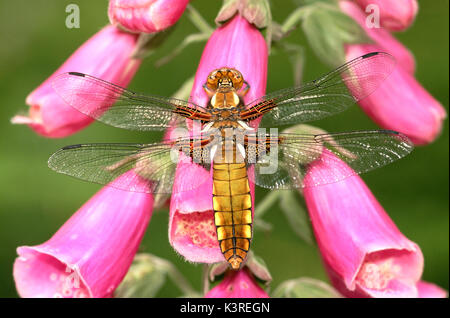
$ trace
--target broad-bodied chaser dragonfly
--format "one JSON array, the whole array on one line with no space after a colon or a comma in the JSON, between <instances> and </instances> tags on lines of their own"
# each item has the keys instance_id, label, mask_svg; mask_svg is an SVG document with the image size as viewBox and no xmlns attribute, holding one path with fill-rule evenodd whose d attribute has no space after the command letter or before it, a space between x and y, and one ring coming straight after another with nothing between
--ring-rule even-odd
<instances>
[{"instance_id":1,"label":"broad-bodied chaser dragonfly","mask_svg":"<svg viewBox=\"0 0 450 318\"><path fill-rule=\"evenodd\" d=\"M270 189L304 188L303 178L310 164L318 160L342 160L352 168L352 172L332 171L315 180L313 186L337 182L348 176L362 173L387 164L408 154L413 148L408 138L398 132L383 130L358 131L329 134L267 133L257 132L256 127L274 127L316 120L338 113L376 90L393 69L395 64L393 58L386 53L374 52L360 57L313 81L300 86L274 92L244 105L244 96L251 88L239 71L230 67L224 67L212 71L207 78L203 87L209 98L208 104L201 106L188 101L138 94L118 86L82 73L72 72L59 75L53 82L54 89L70 106L99 121L115 127L144 131L169 129L175 125L187 127L189 133L184 136L168 139L160 143L148 144L81 144L64 147L49 158L49 167L58 172L96 183L109 184L120 189L170 194L177 165L184 161L212 170L212 201L218 244L226 260L234 270L239 269L246 258L252 238L252 201L249 182ZM275 152L277 165L267 173L268 160ZM200 129L193 133L193 122L199 123ZM137 186L143 179L147 187ZM192 189L199 185L193 185L186 188Z\"/></svg>"}]
</instances>

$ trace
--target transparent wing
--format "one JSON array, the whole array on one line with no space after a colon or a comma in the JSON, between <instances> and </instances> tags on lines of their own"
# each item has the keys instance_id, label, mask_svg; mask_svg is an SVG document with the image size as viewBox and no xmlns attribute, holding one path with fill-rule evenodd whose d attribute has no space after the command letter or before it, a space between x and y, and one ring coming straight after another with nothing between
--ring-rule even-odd
<instances>
[{"instance_id":1,"label":"transparent wing","mask_svg":"<svg viewBox=\"0 0 450 318\"><path fill-rule=\"evenodd\" d=\"M60 149L49 158L48 167L60 173L69 175L83 180L101 184L106 184L119 189L136 192L157 193L171 193L176 168L184 164L192 164L192 160L189 154L189 150L185 150L194 140L186 137L186 139L177 139L177 146L173 142L149 144L122 144L112 143L71 145ZM201 185L207 179L199 177L194 184L188 185L183 189L190 190ZM182 156L186 152L188 156Z\"/></svg>"},{"instance_id":2,"label":"transparent wing","mask_svg":"<svg viewBox=\"0 0 450 318\"><path fill-rule=\"evenodd\" d=\"M175 122L179 123L184 121L180 119L191 117L198 120L197 115L206 120L211 116L204 108L189 102L180 100L149 95L138 94L121 87L86 74L75 72L70 72L59 75L53 80L52 85L57 94L69 105L82 113L108 125L125 129L146 131L153 130L163 130L169 127L171 123Z\"/></svg>"},{"instance_id":3,"label":"transparent wing","mask_svg":"<svg viewBox=\"0 0 450 318\"><path fill-rule=\"evenodd\" d=\"M300 86L281 90L262 97L250 103L241 114L242 120L252 120L264 115L259 127L271 127L317 120L326 117L339 113L376 90L395 67L395 59L387 53L375 52L357 58L345 64L333 71L318 79Z\"/></svg>"},{"instance_id":4,"label":"transparent wing","mask_svg":"<svg viewBox=\"0 0 450 318\"><path fill-rule=\"evenodd\" d=\"M273 189L283 189L309 187L338 182L348 177L366 172L388 164L409 154L413 148L412 142L405 136L397 132L385 130L373 130L371 131L360 131L340 133L311 135L301 134L281 134L277 137L267 137L267 144L271 140L270 150L264 158L259 158L255 165L254 182L261 187ZM308 184L303 183L306 172L316 170L310 176L314 176L314 180L308 180ZM327 169L319 168L323 166L327 165Z\"/></svg>"}]
</instances>

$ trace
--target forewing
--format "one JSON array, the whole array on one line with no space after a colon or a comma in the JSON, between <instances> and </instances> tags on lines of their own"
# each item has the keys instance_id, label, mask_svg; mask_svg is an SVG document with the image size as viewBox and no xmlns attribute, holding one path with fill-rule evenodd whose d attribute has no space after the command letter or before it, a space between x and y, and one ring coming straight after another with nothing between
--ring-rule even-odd
<instances>
[{"instance_id":1,"label":"forewing","mask_svg":"<svg viewBox=\"0 0 450 318\"><path fill-rule=\"evenodd\" d=\"M277 91L251 102L241 114L242 120L253 120L263 115L260 127L271 127L317 120L333 115L345 110L350 106L374 92L394 69L395 61L390 54L379 52L373 52L357 58L347 63L318 79L300 86Z\"/></svg>"},{"instance_id":2,"label":"forewing","mask_svg":"<svg viewBox=\"0 0 450 318\"><path fill-rule=\"evenodd\" d=\"M278 149L274 143L269 150L276 152L259 159L255 166L255 183L261 187L273 189L285 189L305 187L303 180L308 169L316 169L315 163L326 162L329 169L322 173L314 173L315 179L308 183L308 187L339 182L350 176L357 175L386 165L409 154L413 148L412 142L405 136L397 132L385 130L374 130L370 131L359 131L342 133L310 135L302 134L280 134L277 138L278 142ZM349 167L343 167L342 162L346 163ZM274 166L270 171L270 165Z\"/></svg>"},{"instance_id":3,"label":"forewing","mask_svg":"<svg viewBox=\"0 0 450 318\"><path fill-rule=\"evenodd\" d=\"M179 160L182 153L179 147L174 147L172 142L167 143L145 144L112 144L108 143L98 144L81 144L64 147L52 155L49 159L48 164L50 168L60 173L66 174L83 180L101 184L106 184L119 189L136 192L157 193L171 193L176 166L192 162L192 158L184 156L184 160ZM199 178L195 184L187 185L184 190L192 190L207 180ZM189 143L192 139L186 139L184 143Z\"/></svg>"},{"instance_id":4,"label":"forewing","mask_svg":"<svg viewBox=\"0 0 450 318\"><path fill-rule=\"evenodd\" d=\"M57 76L52 83L54 89L59 96L69 105L82 113L111 126L132 130L148 131L155 130L163 130L167 128L174 122L180 123L185 117L195 114L209 115L205 109L192 103L176 99L148 95L138 94L116 85L83 73L69 72Z\"/></svg>"}]
</instances>

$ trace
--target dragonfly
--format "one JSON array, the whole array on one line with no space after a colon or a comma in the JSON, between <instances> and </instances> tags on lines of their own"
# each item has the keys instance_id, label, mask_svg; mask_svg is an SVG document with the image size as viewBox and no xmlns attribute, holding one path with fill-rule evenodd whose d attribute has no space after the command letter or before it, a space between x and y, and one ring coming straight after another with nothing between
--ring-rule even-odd
<instances>
[{"instance_id":1,"label":"dragonfly","mask_svg":"<svg viewBox=\"0 0 450 318\"><path fill-rule=\"evenodd\" d=\"M262 127L270 128L309 122L337 114L374 92L394 69L395 61L388 53L374 52L359 57L311 82L270 93L246 104L244 98L251 88L240 71L231 67L222 67L212 71L205 80L203 88L208 97L207 105L198 105L190 101L138 93L83 73L71 72L58 75L53 82L53 88L66 103L80 112L108 125L129 130L148 131L163 130L179 127L186 127L187 134L166 139L160 143L140 144L106 143L80 144L63 147L49 158L48 166L55 171L88 181L112 186L124 190L158 194L171 192L177 167L183 163L196 165L212 173L212 199L218 246L231 269L238 271L245 262L252 239L252 198L250 182L267 189L294 189L328 184L381 167L405 156L413 150L412 142L401 133L388 130L371 130L316 134L284 132L278 133L261 132ZM340 170L331 165L329 171L306 185L302 180L313 163L320 161L344 161L352 169ZM198 180L194 183L186 185L186 190L194 189L205 180Z\"/></svg>"}]
</instances>

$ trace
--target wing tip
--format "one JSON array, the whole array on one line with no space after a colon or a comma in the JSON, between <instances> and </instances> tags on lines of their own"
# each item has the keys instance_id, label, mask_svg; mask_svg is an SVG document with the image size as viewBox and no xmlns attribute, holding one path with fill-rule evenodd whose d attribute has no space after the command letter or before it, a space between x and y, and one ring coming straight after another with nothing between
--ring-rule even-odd
<instances>
[{"instance_id":1,"label":"wing tip","mask_svg":"<svg viewBox=\"0 0 450 318\"><path fill-rule=\"evenodd\" d=\"M81 144L73 144L75 145L70 145L62 147L61 150L66 150L79 148L83 145Z\"/></svg>"},{"instance_id":2,"label":"wing tip","mask_svg":"<svg viewBox=\"0 0 450 318\"><path fill-rule=\"evenodd\" d=\"M370 52L365 54L361 56L361 59L366 59L370 58L374 56L379 56L388 57L393 60L395 61L395 57L390 54L386 52L378 51L374 51L376 52Z\"/></svg>"},{"instance_id":3,"label":"wing tip","mask_svg":"<svg viewBox=\"0 0 450 318\"><path fill-rule=\"evenodd\" d=\"M408 147L410 153L414 148L415 146L414 144L409 137L402 133L397 131L386 129L384 130L380 130L384 133L391 135L395 138L399 140Z\"/></svg>"},{"instance_id":4,"label":"wing tip","mask_svg":"<svg viewBox=\"0 0 450 318\"><path fill-rule=\"evenodd\" d=\"M64 151L66 150L75 149L82 147L82 144L74 144L76 145L71 145L65 146L60 149L54 153L50 156L47 162L48 167L55 171L60 172L55 165L55 160L57 160L59 154Z\"/></svg>"},{"instance_id":5,"label":"wing tip","mask_svg":"<svg viewBox=\"0 0 450 318\"><path fill-rule=\"evenodd\" d=\"M362 57L362 59L370 58L370 57L378 55L382 53L383 52L369 52L371 53L364 54Z\"/></svg>"},{"instance_id":6,"label":"wing tip","mask_svg":"<svg viewBox=\"0 0 450 318\"><path fill-rule=\"evenodd\" d=\"M81 77L85 77L85 74L78 72L68 72L69 75L77 76Z\"/></svg>"}]
</instances>

